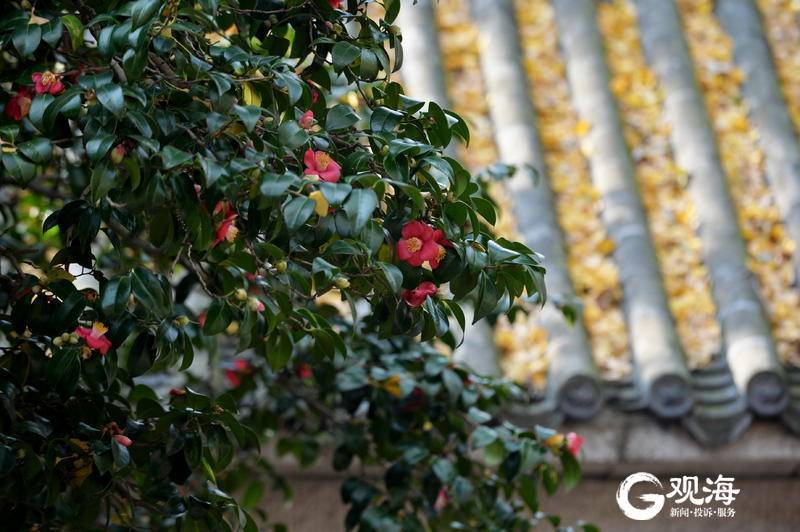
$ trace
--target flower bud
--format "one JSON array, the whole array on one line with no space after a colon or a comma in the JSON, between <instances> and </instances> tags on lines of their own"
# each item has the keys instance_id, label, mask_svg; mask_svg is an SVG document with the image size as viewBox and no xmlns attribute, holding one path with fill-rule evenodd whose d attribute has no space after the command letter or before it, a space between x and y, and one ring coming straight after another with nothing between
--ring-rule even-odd
<instances>
[{"instance_id":1,"label":"flower bud","mask_svg":"<svg viewBox=\"0 0 800 532\"><path fill-rule=\"evenodd\" d=\"M63 345L63 340L60 338L62 337L57 337L53 339L53 345L57 347L59 347Z\"/></svg>"},{"instance_id":2,"label":"flower bud","mask_svg":"<svg viewBox=\"0 0 800 532\"><path fill-rule=\"evenodd\" d=\"M133 441L129 438L128 437L121 434L113 435L113 439L123 446L128 447L133 444Z\"/></svg>"},{"instance_id":3,"label":"flower bud","mask_svg":"<svg viewBox=\"0 0 800 532\"><path fill-rule=\"evenodd\" d=\"M69 343L74 345L78 343L79 339L78 335L75 333L71 333L69 339Z\"/></svg>"},{"instance_id":4,"label":"flower bud","mask_svg":"<svg viewBox=\"0 0 800 532\"><path fill-rule=\"evenodd\" d=\"M126 154L126 149L124 145L120 143L115 146L111 152L111 157L110 155L111 161L115 164L121 164Z\"/></svg>"},{"instance_id":5,"label":"flower bud","mask_svg":"<svg viewBox=\"0 0 800 532\"><path fill-rule=\"evenodd\" d=\"M261 312L265 310L265 304L256 297L250 297L248 300L248 307L251 311L256 312Z\"/></svg>"},{"instance_id":6,"label":"flower bud","mask_svg":"<svg viewBox=\"0 0 800 532\"><path fill-rule=\"evenodd\" d=\"M188 317L184 315L181 315L175 319L175 323L180 326L184 326L188 325L190 321Z\"/></svg>"},{"instance_id":7,"label":"flower bud","mask_svg":"<svg viewBox=\"0 0 800 532\"><path fill-rule=\"evenodd\" d=\"M247 299L247 291L242 288L238 288L235 292L235 296L237 300L242 301L248 300Z\"/></svg>"},{"instance_id":8,"label":"flower bud","mask_svg":"<svg viewBox=\"0 0 800 532\"><path fill-rule=\"evenodd\" d=\"M344 277L337 277L335 281L335 285L340 289L345 289L350 287L350 283L348 279Z\"/></svg>"},{"instance_id":9,"label":"flower bud","mask_svg":"<svg viewBox=\"0 0 800 532\"><path fill-rule=\"evenodd\" d=\"M288 266L287 262L285 261L280 261L275 266L278 273L282 273L286 271Z\"/></svg>"},{"instance_id":10,"label":"flower bud","mask_svg":"<svg viewBox=\"0 0 800 532\"><path fill-rule=\"evenodd\" d=\"M71 338L71 334L66 332L61 334L60 338L62 341L63 342L69 342Z\"/></svg>"}]
</instances>

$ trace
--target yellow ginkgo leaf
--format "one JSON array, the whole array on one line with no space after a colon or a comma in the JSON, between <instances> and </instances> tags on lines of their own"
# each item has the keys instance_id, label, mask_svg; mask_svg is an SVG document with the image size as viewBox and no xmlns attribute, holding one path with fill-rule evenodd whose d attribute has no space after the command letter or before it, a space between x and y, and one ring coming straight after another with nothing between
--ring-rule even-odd
<instances>
[{"instance_id":1,"label":"yellow ginkgo leaf","mask_svg":"<svg viewBox=\"0 0 800 532\"><path fill-rule=\"evenodd\" d=\"M309 198L315 202L315 213L321 217L324 217L328 215L329 209L329 203L325 197L320 190L315 190L309 194Z\"/></svg>"},{"instance_id":2,"label":"yellow ginkgo leaf","mask_svg":"<svg viewBox=\"0 0 800 532\"><path fill-rule=\"evenodd\" d=\"M261 95L253 85L249 82L243 82L243 98L246 105L260 106L262 100Z\"/></svg>"},{"instance_id":3,"label":"yellow ginkgo leaf","mask_svg":"<svg viewBox=\"0 0 800 532\"><path fill-rule=\"evenodd\" d=\"M393 375L381 383L381 387L388 393L394 397L399 398L402 396L402 392L400 384L400 377L397 375Z\"/></svg>"}]
</instances>

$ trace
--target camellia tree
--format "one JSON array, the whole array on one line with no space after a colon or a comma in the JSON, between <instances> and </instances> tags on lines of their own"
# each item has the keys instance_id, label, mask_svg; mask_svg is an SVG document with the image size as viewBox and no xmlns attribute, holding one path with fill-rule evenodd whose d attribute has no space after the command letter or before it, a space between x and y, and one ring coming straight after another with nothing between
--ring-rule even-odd
<instances>
[{"instance_id":1,"label":"camellia tree","mask_svg":"<svg viewBox=\"0 0 800 532\"><path fill-rule=\"evenodd\" d=\"M5 3L0 22L1 125L0 214L0 504L6 529L256 529L271 525L260 504L266 492L289 489L273 468L271 457L288 454L307 466L328 448L335 469L346 471L340 494L349 508L345 526L367 530L528 529L542 519L536 493L577 481L579 437L541 428L526 431L497 417L506 402L524 399L522 390L510 383L471 374L442 353L457 346L467 326L462 305L471 304L475 320L512 309L523 294L543 301L543 269L536 254L523 245L493 236L495 208L481 181L441 151L455 138L468 142L468 127L455 113L408 98L390 76L402 63L399 31L392 25L400 1L340 0L15 0ZM355 474L354 462L381 474Z\"/></svg>"}]
</instances>

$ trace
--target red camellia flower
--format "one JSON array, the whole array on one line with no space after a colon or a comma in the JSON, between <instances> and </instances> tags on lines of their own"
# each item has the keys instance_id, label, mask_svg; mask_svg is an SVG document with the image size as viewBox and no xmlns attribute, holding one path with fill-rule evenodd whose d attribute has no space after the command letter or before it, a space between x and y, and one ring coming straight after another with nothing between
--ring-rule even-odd
<instances>
[{"instance_id":1,"label":"red camellia flower","mask_svg":"<svg viewBox=\"0 0 800 532\"><path fill-rule=\"evenodd\" d=\"M405 224L402 230L402 236L397 245L398 257L402 260L413 266L421 266L423 262L428 261L434 261L438 267L438 259L440 252L440 246L434 239L434 229L429 225L420 221L412 221Z\"/></svg>"},{"instance_id":2,"label":"red camellia flower","mask_svg":"<svg viewBox=\"0 0 800 532\"><path fill-rule=\"evenodd\" d=\"M304 155L304 163L306 167L304 171L304 175L317 175L320 180L333 183L338 182L341 176L341 166L333 160L327 152L319 151L315 151L308 149Z\"/></svg>"},{"instance_id":3,"label":"red camellia flower","mask_svg":"<svg viewBox=\"0 0 800 532\"><path fill-rule=\"evenodd\" d=\"M425 301L428 296L434 296L437 292L437 286L432 282L427 281L420 283L420 285L412 290L404 290L402 293L402 297L407 304L411 307L420 307Z\"/></svg>"},{"instance_id":4,"label":"red camellia flower","mask_svg":"<svg viewBox=\"0 0 800 532\"><path fill-rule=\"evenodd\" d=\"M215 207L213 213L215 215L223 212L223 219L216 231L216 237L212 247L219 245L222 241L233 242L236 238L238 234L238 229L235 224L235 221L238 215L236 213L232 208L229 202L218 202Z\"/></svg>"},{"instance_id":5,"label":"red camellia flower","mask_svg":"<svg viewBox=\"0 0 800 532\"><path fill-rule=\"evenodd\" d=\"M313 111L309 110L302 115L298 122L300 126L304 129L308 130L313 126L314 122L314 115Z\"/></svg>"},{"instance_id":6,"label":"red camellia flower","mask_svg":"<svg viewBox=\"0 0 800 532\"><path fill-rule=\"evenodd\" d=\"M297 366L296 373L300 379L304 380L312 378L313 374L311 367L308 363L302 363Z\"/></svg>"},{"instance_id":7,"label":"red camellia flower","mask_svg":"<svg viewBox=\"0 0 800 532\"><path fill-rule=\"evenodd\" d=\"M342 1L344 0L328 0L328 1L330 5L333 9L338 9L342 7Z\"/></svg>"},{"instance_id":8,"label":"red camellia flower","mask_svg":"<svg viewBox=\"0 0 800 532\"><path fill-rule=\"evenodd\" d=\"M105 333L109 330L101 322L94 322L92 328L81 327L77 327L74 332L79 336L83 338L87 346L92 349L99 351L102 355L106 355L108 351L112 346L111 341L105 337Z\"/></svg>"},{"instance_id":9,"label":"red camellia flower","mask_svg":"<svg viewBox=\"0 0 800 532\"><path fill-rule=\"evenodd\" d=\"M47 94L56 95L62 92L65 88L63 83L62 83L59 75L49 71L43 72L34 72L31 77L35 85L35 92L38 94Z\"/></svg>"},{"instance_id":10,"label":"red camellia flower","mask_svg":"<svg viewBox=\"0 0 800 532\"><path fill-rule=\"evenodd\" d=\"M580 452L582 446L584 441L584 438L574 432L571 432L566 435L567 448L572 455L577 457Z\"/></svg>"},{"instance_id":11,"label":"red camellia flower","mask_svg":"<svg viewBox=\"0 0 800 532\"><path fill-rule=\"evenodd\" d=\"M251 373L252 369L250 362L244 359L238 359L234 360L231 368L225 370L225 377L231 387L236 388L241 384L241 375Z\"/></svg>"},{"instance_id":12,"label":"red camellia flower","mask_svg":"<svg viewBox=\"0 0 800 532\"><path fill-rule=\"evenodd\" d=\"M186 388L172 388L169 393L170 396L175 397L182 397L186 395L187 393L185 389Z\"/></svg>"},{"instance_id":13,"label":"red camellia flower","mask_svg":"<svg viewBox=\"0 0 800 532\"><path fill-rule=\"evenodd\" d=\"M438 268L440 262L446 257L446 248L452 248L453 244L445 238L444 231L437 229L433 231L432 239L437 245L437 254L435 258L429 260L429 263L432 269Z\"/></svg>"},{"instance_id":14,"label":"red camellia flower","mask_svg":"<svg viewBox=\"0 0 800 532\"><path fill-rule=\"evenodd\" d=\"M113 439L125 447L128 447L133 444L133 441L129 438L128 437L121 434L113 435Z\"/></svg>"},{"instance_id":15,"label":"red camellia flower","mask_svg":"<svg viewBox=\"0 0 800 532\"><path fill-rule=\"evenodd\" d=\"M5 107L5 113L10 117L16 121L20 121L28 115L31 106L32 98L31 90L27 87L21 87L18 90L16 95L9 100Z\"/></svg>"}]
</instances>

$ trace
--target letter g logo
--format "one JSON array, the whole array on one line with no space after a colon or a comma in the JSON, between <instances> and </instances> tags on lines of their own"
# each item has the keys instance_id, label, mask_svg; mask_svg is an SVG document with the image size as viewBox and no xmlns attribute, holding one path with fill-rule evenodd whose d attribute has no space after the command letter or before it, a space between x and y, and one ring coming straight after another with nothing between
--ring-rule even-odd
<instances>
[{"instance_id":1,"label":"letter g logo","mask_svg":"<svg viewBox=\"0 0 800 532\"><path fill-rule=\"evenodd\" d=\"M617 504L626 516L631 519L638 520L649 520L656 516L664 506L665 500L664 495L650 493L639 496L640 500L652 503L643 509L636 508L632 505L629 498L629 493L634 485L640 482L648 482L662 487L661 483L654 475L644 472L637 472L627 477L621 482L616 495Z\"/></svg>"}]
</instances>

